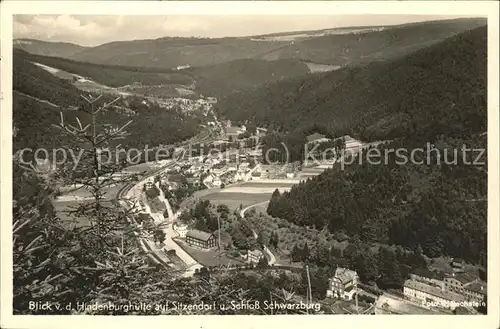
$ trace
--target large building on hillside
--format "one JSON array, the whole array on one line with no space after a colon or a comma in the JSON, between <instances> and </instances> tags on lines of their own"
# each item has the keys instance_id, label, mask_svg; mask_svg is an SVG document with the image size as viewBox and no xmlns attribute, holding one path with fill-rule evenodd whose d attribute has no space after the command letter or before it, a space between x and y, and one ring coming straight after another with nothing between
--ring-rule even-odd
<instances>
[{"instance_id":1,"label":"large building on hillside","mask_svg":"<svg viewBox=\"0 0 500 329\"><path fill-rule=\"evenodd\" d=\"M468 301L480 303L486 299L487 295L486 283L471 275L466 273L454 273L444 278L444 283L446 290L461 294L465 296Z\"/></svg>"},{"instance_id":2,"label":"large building on hillside","mask_svg":"<svg viewBox=\"0 0 500 329\"><path fill-rule=\"evenodd\" d=\"M454 272L450 274L446 274L442 272L430 271L427 269L415 269L410 276L411 280L432 286L446 292L462 295L465 301L473 303L481 303L485 301L487 297L486 283L475 276L468 273L458 273Z\"/></svg>"},{"instance_id":3,"label":"large building on hillside","mask_svg":"<svg viewBox=\"0 0 500 329\"><path fill-rule=\"evenodd\" d=\"M334 276L329 280L329 286L326 293L327 297L334 297L346 299L351 300L357 289L358 277L357 272L353 270L345 269L347 268L338 267L335 272Z\"/></svg>"},{"instance_id":4,"label":"large building on hillside","mask_svg":"<svg viewBox=\"0 0 500 329\"><path fill-rule=\"evenodd\" d=\"M416 281L418 281L429 284L441 287L445 286L443 281L445 277L445 273L444 272L432 271L426 268L417 268L410 274L410 278Z\"/></svg>"},{"instance_id":5,"label":"large building on hillside","mask_svg":"<svg viewBox=\"0 0 500 329\"><path fill-rule=\"evenodd\" d=\"M419 302L425 305L426 304L431 305L435 307L453 310L462 303L466 301L465 297L461 295L444 289L444 287L438 287L421 282L409 279L405 283L403 287L403 292L404 296L411 300Z\"/></svg>"},{"instance_id":6,"label":"large building on hillside","mask_svg":"<svg viewBox=\"0 0 500 329\"><path fill-rule=\"evenodd\" d=\"M217 244L216 239L214 235L210 233L198 230L191 230L186 233L186 241L190 246L207 249L210 248L215 247Z\"/></svg>"}]
</instances>

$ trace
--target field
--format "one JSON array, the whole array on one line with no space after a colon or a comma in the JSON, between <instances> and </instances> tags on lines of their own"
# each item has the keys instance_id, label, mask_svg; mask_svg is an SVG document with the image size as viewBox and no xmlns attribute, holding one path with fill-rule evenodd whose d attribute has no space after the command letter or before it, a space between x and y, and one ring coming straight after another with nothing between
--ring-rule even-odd
<instances>
[{"instance_id":1,"label":"field","mask_svg":"<svg viewBox=\"0 0 500 329\"><path fill-rule=\"evenodd\" d=\"M208 200L212 203L217 204L226 204L231 210L238 209L240 206L244 208L254 204L269 201L273 192L277 189L283 192L290 189L295 184L295 180L282 180L274 182L270 180L264 181L254 181L235 184L222 189L219 188L215 189L202 190L195 193L193 197L196 199Z\"/></svg>"},{"instance_id":2,"label":"field","mask_svg":"<svg viewBox=\"0 0 500 329\"><path fill-rule=\"evenodd\" d=\"M233 193L217 192L215 193L206 195L200 198L204 200L208 200L214 204L226 204L231 210L238 209L240 205L244 208L251 205L269 200L272 194L268 193L257 194L255 193Z\"/></svg>"}]
</instances>

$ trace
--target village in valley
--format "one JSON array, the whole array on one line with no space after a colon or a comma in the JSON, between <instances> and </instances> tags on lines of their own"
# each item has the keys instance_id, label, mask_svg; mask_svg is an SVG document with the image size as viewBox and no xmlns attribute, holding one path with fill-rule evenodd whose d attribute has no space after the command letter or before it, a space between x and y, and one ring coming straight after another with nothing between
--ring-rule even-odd
<instances>
[{"instance_id":1,"label":"village in valley","mask_svg":"<svg viewBox=\"0 0 500 329\"><path fill-rule=\"evenodd\" d=\"M335 163L335 156L321 163L306 162L283 165L268 165L263 163L262 145L258 141L266 135L267 129L257 127L250 133L245 125L232 126L230 121L222 123L216 120L207 122L206 127L213 132L213 139L209 145L218 152L204 155L202 150L197 150L200 155L187 157L188 152L182 152L182 157L138 186L140 190L137 224L141 227L164 227L150 232L150 238L141 240L144 248L153 252L150 256L154 262L185 271L184 275L206 275L212 271L217 272L221 264L228 270L246 270L298 272L303 271L302 266L277 260L272 250L262 243L257 232L251 230L256 242L247 248L239 249L227 246L227 239L233 240L230 233L219 221L228 219L229 213L240 219L245 219L245 212L253 207L252 202L264 211L268 201L255 202L268 199L275 189L282 193L289 190L292 186L320 174ZM476 268L468 265L461 259L455 258L437 268L418 268L411 272L401 288L384 291L362 282L355 269L339 267L331 273L325 293L325 299L320 302L337 314L477 314L477 308L484 305L486 298L486 282L480 279ZM217 220L212 228L197 229L189 208L203 205L216 208ZM348 136L340 137L343 150L352 155L380 142L365 144ZM306 138L309 147L323 143L331 145L332 140L315 131ZM181 202L174 204L176 190L187 189L193 193ZM133 204L131 197L127 202Z\"/></svg>"},{"instance_id":2,"label":"village in valley","mask_svg":"<svg viewBox=\"0 0 500 329\"><path fill-rule=\"evenodd\" d=\"M326 27L316 30L233 37L161 36L156 39L117 41L90 46L22 38L14 39L13 129L14 305L16 314L43 314L28 308L31 298L114 305L139 303L163 305L163 309L143 314L260 314L371 314L478 315L487 313L488 289L487 217L488 169L487 162L471 165L467 156L456 161L441 161L447 150L487 149L485 78L487 29L485 18L461 18L439 21L419 21L398 25ZM218 307L181 312L168 307L173 302L187 305L210 304ZM81 312L98 315L124 315L128 311L100 309ZM276 308L250 308L265 302ZM373 154L379 154L381 161L371 162ZM164 27L171 22L158 19Z\"/></svg>"}]
</instances>

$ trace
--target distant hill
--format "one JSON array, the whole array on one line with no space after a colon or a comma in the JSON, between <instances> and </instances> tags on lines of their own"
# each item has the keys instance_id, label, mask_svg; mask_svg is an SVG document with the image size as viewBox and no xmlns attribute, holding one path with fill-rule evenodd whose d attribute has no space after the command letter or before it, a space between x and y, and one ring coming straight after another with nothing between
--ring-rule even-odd
<instances>
[{"instance_id":1,"label":"distant hill","mask_svg":"<svg viewBox=\"0 0 500 329\"><path fill-rule=\"evenodd\" d=\"M47 55L67 58L79 61L103 64L143 67L175 68L182 65L199 66L214 65L242 59L262 59L267 60L292 59L323 64L342 65L368 62L374 60L385 60L406 54L464 31L487 24L485 19L457 19L441 21L416 23L405 25L384 27L380 28L364 27L333 29L300 32L301 35L294 37L294 32L263 36L230 38L161 38L153 40L139 40L107 43L96 47L73 48L56 43L53 49L48 54L47 43L27 45L21 43L16 46L35 54Z\"/></svg>"},{"instance_id":2,"label":"distant hill","mask_svg":"<svg viewBox=\"0 0 500 329\"><path fill-rule=\"evenodd\" d=\"M13 47L26 51L33 54L48 56L54 56L68 58L86 49L86 47L71 43L57 42L49 42L32 39L15 39L13 42Z\"/></svg>"},{"instance_id":3,"label":"distant hill","mask_svg":"<svg viewBox=\"0 0 500 329\"><path fill-rule=\"evenodd\" d=\"M101 84L113 87L121 87L133 84L140 84L145 86L144 90L148 90L147 86L163 86L165 91L167 86L188 88L200 93L210 96L224 95L234 91L295 77L309 75L309 70L306 64L296 60L281 60L271 61L251 59L236 60L220 64L201 67L191 67L179 70L151 67L136 67L100 64L81 62L63 58L35 55L30 54L18 49L14 49L14 57L21 57L32 62L39 63L75 74L89 78ZM163 97L177 96L168 91L164 94L156 91L156 96Z\"/></svg>"},{"instance_id":4,"label":"distant hill","mask_svg":"<svg viewBox=\"0 0 500 329\"><path fill-rule=\"evenodd\" d=\"M436 131L460 132L465 129L486 130L485 122L480 120L486 113L484 108L486 84L486 50L487 28L483 27L456 36L402 58L393 61L346 68L341 70L273 83L221 97L217 106L220 115L236 121L254 120L259 125L273 125L284 131L291 131L317 124L323 125L336 134L349 134L365 140L391 139L414 134L429 135Z\"/></svg>"},{"instance_id":5,"label":"distant hill","mask_svg":"<svg viewBox=\"0 0 500 329\"><path fill-rule=\"evenodd\" d=\"M441 41L456 34L482 26L486 25L486 19L457 19L451 20L424 22L385 27L364 31L347 34L325 31L317 37L304 39L278 51L273 51L260 58L271 60L275 59L298 58L307 61L318 63L336 65L350 65L367 63L375 61L386 61L409 54L417 50Z\"/></svg>"},{"instance_id":6,"label":"distant hill","mask_svg":"<svg viewBox=\"0 0 500 329\"><path fill-rule=\"evenodd\" d=\"M17 50L13 57L13 124L16 134L13 140L14 152L24 148L45 148L49 149L65 145L69 141L52 125L60 122L60 113L64 114L66 122L74 124L77 115L84 125L89 122L90 118L86 113L77 110L89 105L82 100L81 95L88 96L88 92L84 92L76 88L70 79L60 78L31 62L33 55L23 56L23 51ZM124 97L113 107L99 114L99 122L117 126L133 120L127 130L131 135L119 142L125 147L133 147L141 149L146 145L153 147L162 144L169 144L192 137L199 131L199 118L190 114L186 114L175 108L168 110L153 102L145 102L144 98L133 96ZM112 101L117 95L103 94L102 103Z\"/></svg>"}]
</instances>

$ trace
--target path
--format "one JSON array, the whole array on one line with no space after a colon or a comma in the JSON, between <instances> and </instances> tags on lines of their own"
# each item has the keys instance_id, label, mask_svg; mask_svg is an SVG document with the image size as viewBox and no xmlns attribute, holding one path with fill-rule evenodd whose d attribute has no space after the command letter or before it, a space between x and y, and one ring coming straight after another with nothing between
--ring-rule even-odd
<instances>
[{"instance_id":1,"label":"path","mask_svg":"<svg viewBox=\"0 0 500 329\"><path fill-rule=\"evenodd\" d=\"M177 236L172 226L175 219L171 206L168 201L164 196L163 192L160 188L160 200L164 200L169 217L166 221L162 213L153 213L148 205L146 200L144 200L145 210L153 219L156 225L161 225L167 223L167 227L162 229L166 236L164 243L164 247L168 250L175 250L176 255L186 264L187 268L182 275L185 277L192 276L197 268L203 267L197 262L174 241L173 237ZM134 200L139 200L143 195L141 187L147 179L146 179L136 184L127 194L127 196L133 203ZM148 245L153 252L162 260L168 260L168 258L163 250L157 247L155 243L147 238L143 238L143 242Z\"/></svg>"},{"instance_id":2,"label":"path","mask_svg":"<svg viewBox=\"0 0 500 329\"><path fill-rule=\"evenodd\" d=\"M267 246L263 245L263 250L268 256L269 254L268 264L271 265L275 264L276 263L276 259L274 255L269 249ZM269 203L269 201L266 201L251 205L245 208L240 211L240 216L243 218L245 218L245 212L251 208L263 204ZM258 235L252 228L252 232L256 240L258 237Z\"/></svg>"},{"instance_id":3,"label":"path","mask_svg":"<svg viewBox=\"0 0 500 329\"><path fill-rule=\"evenodd\" d=\"M183 249L173 240L173 237L177 237L178 235L173 228L173 224L177 216L174 214L168 199L164 197L163 190L159 188L160 192L160 200L164 201L167 209L168 217L167 221L168 225L163 230L166 235L166 238L164 243L168 250L175 250L177 256L186 264L189 269L184 272L184 276L192 276L196 268L201 269L203 266L200 264Z\"/></svg>"}]
</instances>

